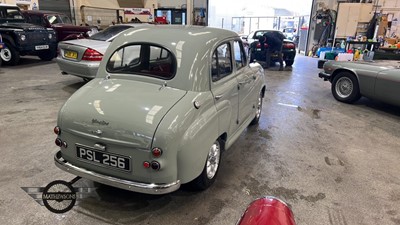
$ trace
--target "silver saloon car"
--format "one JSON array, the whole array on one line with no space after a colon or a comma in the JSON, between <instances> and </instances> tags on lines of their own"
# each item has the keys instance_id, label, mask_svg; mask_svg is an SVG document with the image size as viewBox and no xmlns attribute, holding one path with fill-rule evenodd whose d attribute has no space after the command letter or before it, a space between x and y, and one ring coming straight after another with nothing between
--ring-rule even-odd
<instances>
[{"instance_id":1,"label":"silver saloon car","mask_svg":"<svg viewBox=\"0 0 400 225\"><path fill-rule=\"evenodd\" d=\"M335 99L342 102L349 103L355 102L363 96L391 104L400 106L400 63L397 61L360 61L356 62L334 61L329 61L324 64L323 69L319 74L319 77L332 83L331 91Z\"/></svg>"},{"instance_id":2,"label":"silver saloon car","mask_svg":"<svg viewBox=\"0 0 400 225\"><path fill-rule=\"evenodd\" d=\"M266 88L263 68L257 63L248 63L245 50L239 36L231 31L214 28L190 26L174 26L164 25L156 27L145 27L128 29L117 37L108 48L101 62L97 76L74 93L60 110L57 125L54 130L57 135L55 143L60 149L55 156L55 165L63 170L81 177L101 183L132 191L151 194L162 194L175 191L183 184L188 183L197 190L205 190L215 181L220 165L222 152L230 147L247 127L258 123L261 115L262 103Z\"/></svg>"},{"instance_id":3,"label":"silver saloon car","mask_svg":"<svg viewBox=\"0 0 400 225\"><path fill-rule=\"evenodd\" d=\"M78 39L65 41L58 43L58 56L56 61L63 75L69 74L83 78L86 81L93 79L96 75L100 63L107 48L117 35L126 30L133 27L145 26L148 24L119 24L108 27L104 30L93 35L85 39Z\"/></svg>"}]
</instances>

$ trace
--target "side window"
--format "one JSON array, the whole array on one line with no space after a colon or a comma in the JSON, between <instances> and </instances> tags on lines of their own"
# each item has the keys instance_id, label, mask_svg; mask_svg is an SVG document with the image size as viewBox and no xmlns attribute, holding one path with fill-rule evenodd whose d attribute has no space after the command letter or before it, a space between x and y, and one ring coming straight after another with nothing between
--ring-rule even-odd
<instances>
[{"instance_id":1,"label":"side window","mask_svg":"<svg viewBox=\"0 0 400 225\"><path fill-rule=\"evenodd\" d=\"M172 79L175 75L175 59L173 54L167 50L163 48L158 46L154 46L146 44L137 44L133 45L129 45L121 48L114 52L111 57L107 64L107 71L111 73L134 74L155 77L163 79Z\"/></svg>"},{"instance_id":2,"label":"side window","mask_svg":"<svg viewBox=\"0 0 400 225\"><path fill-rule=\"evenodd\" d=\"M235 62L237 70L238 70L246 65L246 56L242 42L236 40L234 43L234 50Z\"/></svg>"},{"instance_id":3,"label":"side window","mask_svg":"<svg viewBox=\"0 0 400 225\"><path fill-rule=\"evenodd\" d=\"M41 26L45 25L43 21L41 16L33 15L28 16L29 19L28 19L30 23L31 23Z\"/></svg>"},{"instance_id":4,"label":"side window","mask_svg":"<svg viewBox=\"0 0 400 225\"><path fill-rule=\"evenodd\" d=\"M231 46L229 43L225 43L221 45L214 51L212 59L212 81L216 81L222 78L231 74L232 72L232 63Z\"/></svg>"}]
</instances>

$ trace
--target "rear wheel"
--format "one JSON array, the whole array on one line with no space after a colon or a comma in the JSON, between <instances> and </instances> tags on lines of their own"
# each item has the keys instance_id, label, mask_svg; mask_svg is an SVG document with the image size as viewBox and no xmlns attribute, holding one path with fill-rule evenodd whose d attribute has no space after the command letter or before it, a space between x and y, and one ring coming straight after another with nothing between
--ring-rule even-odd
<instances>
[{"instance_id":1,"label":"rear wheel","mask_svg":"<svg viewBox=\"0 0 400 225\"><path fill-rule=\"evenodd\" d=\"M262 93L261 92L258 98L257 106L255 107L257 107L256 114L252 121L251 120L250 125L254 125L258 124L261 116L262 107L262 103L263 99Z\"/></svg>"},{"instance_id":2,"label":"rear wheel","mask_svg":"<svg viewBox=\"0 0 400 225\"><path fill-rule=\"evenodd\" d=\"M360 99L361 95L359 90L359 86L357 78L351 73L349 72L341 72L335 76L332 83L331 90L333 95L336 100L347 103L351 103L356 101Z\"/></svg>"},{"instance_id":3,"label":"rear wheel","mask_svg":"<svg viewBox=\"0 0 400 225\"><path fill-rule=\"evenodd\" d=\"M286 66L292 66L294 62L294 60L286 60L285 63Z\"/></svg>"},{"instance_id":4,"label":"rear wheel","mask_svg":"<svg viewBox=\"0 0 400 225\"><path fill-rule=\"evenodd\" d=\"M8 43L4 43L4 47L0 52L0 56L4 64L11 65L17 65L20 59L20 55L18 51L17 51L15 47Z\"/></svg>"},{"instance_id":5,"label":"rear wheel","mask_svg":"<svg viewBox=\"0 0 400 225\"><path fill-rule=\"evenodd\" d=\"M222 143L220 139L217 139L210 147L209 151L207 155L206 162L203 170L201 174L195 179L191 182L191 185L194 189L199 190L204 190L211 186L214 182L216 178L218 171L221 158L221 154L223 147Z\"/></svg>"}]
</instances>

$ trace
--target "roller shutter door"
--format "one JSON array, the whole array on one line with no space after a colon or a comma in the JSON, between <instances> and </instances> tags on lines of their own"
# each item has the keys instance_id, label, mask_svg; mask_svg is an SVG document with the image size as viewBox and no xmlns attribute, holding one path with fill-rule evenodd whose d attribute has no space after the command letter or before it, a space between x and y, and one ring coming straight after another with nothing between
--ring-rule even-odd
<instances>
[{"instance_id":1,"label":"roller shutter door","mask_svg":"<svg viewBox=\"0 0 400 225\"><path fill-rule=\"evenodd\" d=\"M72 18L71 14L70 1L68 0L39 0L39 9L42 10L46 10L58 12L63 13L67 15L71 18Z\"/></svg>"}]
</instances>

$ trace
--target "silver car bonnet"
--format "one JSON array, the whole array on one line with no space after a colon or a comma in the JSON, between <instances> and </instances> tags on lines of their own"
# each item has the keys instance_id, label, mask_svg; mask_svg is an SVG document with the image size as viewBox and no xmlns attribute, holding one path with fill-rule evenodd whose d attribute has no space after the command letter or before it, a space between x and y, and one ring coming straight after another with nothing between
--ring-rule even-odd
<instances>
[{"instance_id":1,"label":"silver car bonnet","mask_svg":"<svg viewBox=\"0 0 400 225\"><path fill-rule=\"evenodd\" d=\"M68 132L75 136L85 139L89 138L101 141L105 143L113 143L145 149L149 149L151 145L153 137L159 123L172 106L180 100L186 93L186 91L175 89L154 84L135 81L112 79L106 80L97 78L93 80L76 92L66 103L61 109L59 125L61 129L66 128L63 132Z\"/></svg>"}]
</instances>

